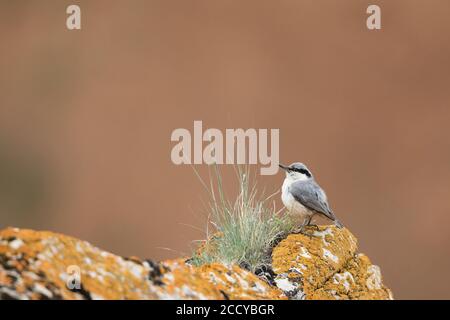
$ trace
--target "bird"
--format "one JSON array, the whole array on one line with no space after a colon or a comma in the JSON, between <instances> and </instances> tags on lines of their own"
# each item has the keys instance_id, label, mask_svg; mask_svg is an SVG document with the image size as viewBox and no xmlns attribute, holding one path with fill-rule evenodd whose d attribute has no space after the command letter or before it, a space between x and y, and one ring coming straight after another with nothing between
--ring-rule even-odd
<instances>
[{"instance_id":1,"label":"bird","mask_svg":"<svg viewBox=\"0 0 450 320\"><path fill-rule=\"evenodd\" d=\"M281 197L284 205L292 216L304 220L300 227L299 232L302 232L305 226L310 226L312 218L317 214L325 217L331 220L339 228L343 228L343 224L338 220L329 205L325 191L323 190L315 180L310 170L303 163L295 162L288 166L279 164L280 168L286 171L286 176L283 183Z\"/></svg>"}]
</instances>

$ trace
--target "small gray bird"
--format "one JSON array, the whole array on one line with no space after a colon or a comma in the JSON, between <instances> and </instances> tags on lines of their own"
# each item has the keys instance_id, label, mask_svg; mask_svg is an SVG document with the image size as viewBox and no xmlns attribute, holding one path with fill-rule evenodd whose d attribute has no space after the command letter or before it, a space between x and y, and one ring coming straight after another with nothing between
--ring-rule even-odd
<instances>
[{"instance_id":1,"label":"small gray bird","mask_svg":"<svg viewBox=\"0 0 450 320\"><path fill-rule=\"evenodd\" d=\"M312 219L315 214L320 214L333 221L337 227L342 228L343 226L339 220L335 216L329 206L325 192L322 189L316 182L310 171L303 163L296 162L288 166L286 166L279 164L280 167L286 171L286 177L282 186L282 202L294 217L298 217L304 221L300 228L302 232L303 227L310 225Z\"/></svg>"}]
</instances>

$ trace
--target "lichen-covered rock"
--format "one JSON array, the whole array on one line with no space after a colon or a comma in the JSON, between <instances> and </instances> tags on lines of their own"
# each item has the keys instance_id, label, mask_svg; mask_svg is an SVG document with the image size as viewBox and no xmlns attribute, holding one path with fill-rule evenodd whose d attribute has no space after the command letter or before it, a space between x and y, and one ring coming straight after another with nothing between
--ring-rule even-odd
<instances>
[{"instance_id":1,"label":"lichen-covered rock","mask_svg":"<svg viewBox=\"0 0 450 320\"><path fill-rule=\"evenodd\" d=\"M0 230L0 299L274 299L285 298L284 294L277 287L272 287L254 275L236 266L224 266L217 263L200 267L194 267L187 264L182 259L156 263L135 258L123 258L101 250L83 241L70 237L53 233L14 229ZM79 287L74 287L73 276L79 271Z\"/></svg>"},{"instance_id":2,"label":"lichen-covered rock","mask_svg":"<svg viewBox=\"0 0 450 320\"><path fill-rule=\"evenodd\" d=\"M157 293L159 298L180 299L190 298L195 299L287 299L280 289L271 286L250 272L242 269L236 265L228 266L216 263L196 267L186 264L182 259L163 262L162 265L168 270L163 275L164 287L160 287L160 291Z\"/></svg>"},{"instance_id":3,"label":"lichen-covered rock","mask_svg":"<svg viewBox=\"0 0 450 320\"><path fill-rule=\"evenodd\" d=\"M137 299L146 297L157 298L151 287L152 283L147 279L150 272L150 266L141 265L133 261L124 259L94 247L88 243L77 239L49 232L38 232L30 230L7 229L0 232L0 298L5 299ZM68 283L79 269L81 277L80 287L74 286L74 290L69 290Z\"/></svg>"},{"instance_id":4,"label":"lichen-covered rock","mask_svg":"<svg viewBox=\"0 0 450 320\"><path fill-rule=\"evenodd\" d=\"M196 267L186 263L186 259L176 259L157 263L149 260L142 260L136 257L124 258L99 249L86 242L60 234L11 228L0 231L0 299L280 299L295 298L318 299L385 299L392 298L390 291L382 284L380 271L378 267L371 264L368 258L361 254L356 254L356 238L347 230L329 226L306 230L311 232L311 237L300 234L289 235L273 249L271 274L275 275L273 286L252 273L234 265L228 266L216 263Z\"/></svg>"},{"instance_id":5,"label":"lichen-covered rock","mask_svg":"<svg viewBox=\"0 0 450 320\"><path fill-rule=\"evenodd\" d=\"M276 285L285 292L288 297L295 299L392 299L392 293L382 283L381 274L378 266L372 265L369 259L364 255L356 254L357 246L356 238L345 228L340 229L334 226L306 227L304 234L291 234L274 248L272 254L272 268L276 275L275 280Z\"/></svg>"}]
</instances>

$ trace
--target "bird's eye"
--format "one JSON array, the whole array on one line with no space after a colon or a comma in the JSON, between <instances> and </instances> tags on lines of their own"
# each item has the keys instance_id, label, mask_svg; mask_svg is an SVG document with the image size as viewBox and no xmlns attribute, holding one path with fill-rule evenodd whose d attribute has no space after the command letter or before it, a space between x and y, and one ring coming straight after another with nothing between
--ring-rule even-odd
<instances>
[{"instance_id":1,"label":"bird's eye","mask_svg":"<svg viewBox=\"0 0 450 320\"><path fill-rule=\"evenodd\" d=\"M311 177L311 175L309 171L305 169L299 169L298 172L299 172L306 175L306 176Z\"/></svg>"}]
</instances>

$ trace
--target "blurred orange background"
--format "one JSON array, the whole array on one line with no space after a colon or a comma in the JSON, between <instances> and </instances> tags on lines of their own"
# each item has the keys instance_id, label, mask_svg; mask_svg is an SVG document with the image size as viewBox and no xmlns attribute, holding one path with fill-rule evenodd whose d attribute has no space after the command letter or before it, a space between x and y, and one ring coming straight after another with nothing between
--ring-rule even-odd
<instances>
[{"instance_id":1,"label":"blurred orange background","mask_svg":"<svg viewBox=\"0 0 450 320\"><path fill-rule=\"evenodd\" d=\"M358 237L360 249L381 267L385 282L399 299L450 299L450 108L450 4L449 0L347 1L326 0L320 1L172 1L114 1L110 0L72 1L41 0L19 1L1 0L0 8L0 229L9 226L57 231L80 238L117 254L162 259L189 254L194 240L204 238L207 195L190 167L172 165L170 133L178 127L192 130L193 120L202 120L205 128L280 128L280 161L287 163L300 160L308 165L328 194L332 207L347 227ZM382 9L382 31L369 31L366 27L366 7L377 3ZM82 11L82 31L66 30L66 6L79 4ZM270 191L278 190L284 176L281 172L274 176L258 176L258 183Z\"/></svg>"}]
</instances>

